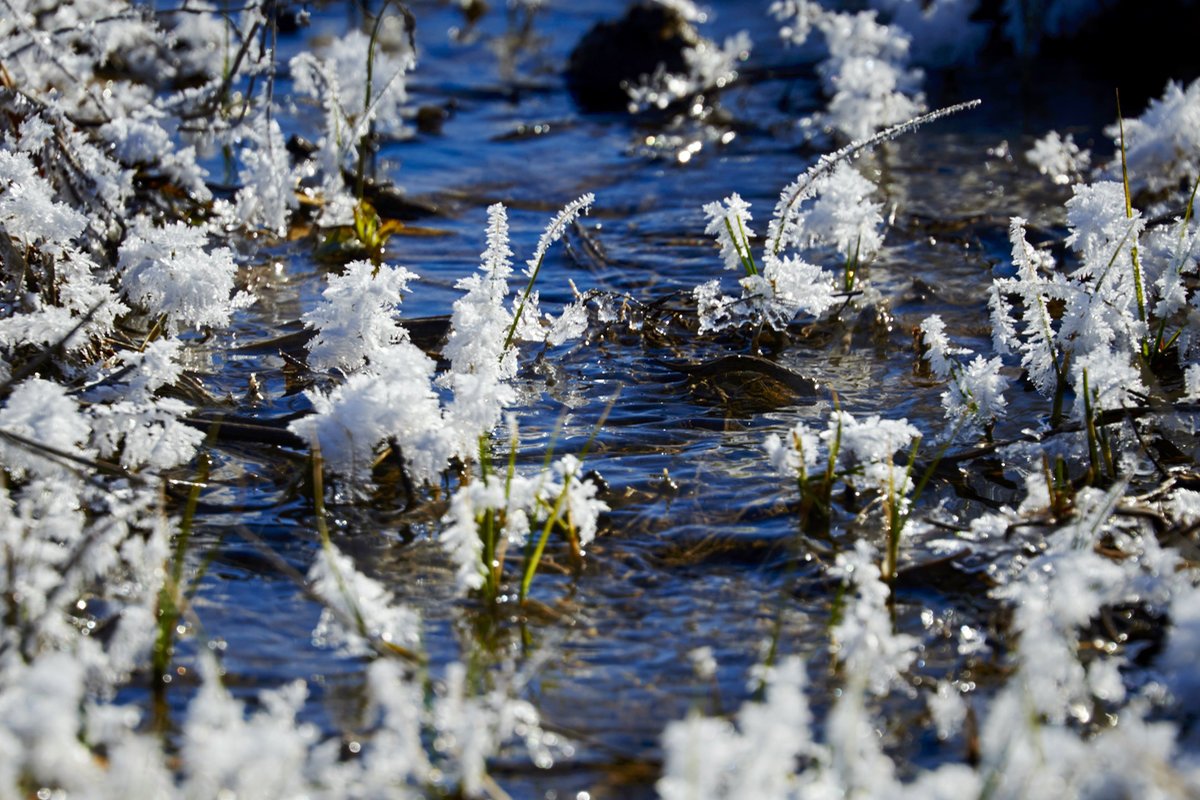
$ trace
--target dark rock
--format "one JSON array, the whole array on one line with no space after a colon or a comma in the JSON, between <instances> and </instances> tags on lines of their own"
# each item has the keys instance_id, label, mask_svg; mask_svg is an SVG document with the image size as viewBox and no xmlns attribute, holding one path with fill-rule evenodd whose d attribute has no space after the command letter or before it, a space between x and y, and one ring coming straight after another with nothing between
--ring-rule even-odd
<instances>
[{"instance_id":1,"label":"dark rock","mask_svg":"<svg viewBox=\"0 0 1200 800\"><path fill-rule=\"evenodd\" d=\"M417 130L423 134L438 135L442 133L443 124L449 116L449 111L446 107L435 105L423 105L418 108L415 117Z\"/></svg>"},{"instance_id":2,"label":"dark rock","mask_svg":"<svg viewBox=\"0 0 1200 800\"><path fill-rule=\"evenodd\" d=\"M302 163L310 159L316 152L318 148L316 144L297 134L292 134L287 141L285 146L287 151L292 157L294 163Z\"/></svg>"},{"instance_id":3,"label":"dark rock","mask_svg":"<svg viewBox=\"0 0 1200 800\"><path fill-rule=\"evenodd\" d=\"M596 23L581 39L571 54L566 74L567 86L576 102L584 111L621 112L626 111L629 98L624 85L636 84L641 76L653 74L660 63L668 72L683 72L687 70L683 55L684 48L696 45L701 39L694 27L676 11L654 3L637 2L620 20Z\"/></svg>"},{"instance_id":4,"label":"dark rock","mask_svg":"<svg viewBox=\"0 0 1200 800\"><path fill-rule=\"evenodd\" d=\"M285 2L281 4L272 4L274 11L274 19L277 31L281 34L287 35L296 33L309 26L309 12L306 4Z\"/></svg>"}]
</instances>

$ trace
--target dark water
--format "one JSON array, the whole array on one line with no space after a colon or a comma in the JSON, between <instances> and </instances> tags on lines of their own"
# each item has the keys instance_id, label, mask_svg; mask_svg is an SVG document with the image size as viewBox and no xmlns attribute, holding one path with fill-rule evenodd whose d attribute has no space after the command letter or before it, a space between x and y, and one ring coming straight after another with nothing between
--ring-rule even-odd
<instances>
[{"instance_id":1,"label":"dark water","mask_svg":"<svg viewBox=\"0 0 1200 800\"><path fill-rule=\"evenodd\" d=\"M906 417L932 437L943 430L939 387L913 373L912 328L931 312L941 314L957 341L988 353L985 289L1008 260L1007 219L1015 213L1055 231L1067 190L1053 187L1024 162L1022 152L1051 126L1068 126L1085 143L1112 117L1109 88L1074 82L1068 101L1046 102L1054 87L1013 84L1002 69L930 78L930 106L983 96L984 108L913 133L861 160L894 216L883 250L866 274L888 303L885 317L866 314L766 344L764 356L827 386L814 400L724 379L697 381L671 367L754 350L749 338L696 336L682 294L722 272L719 257L703 233L701 205L737 191L754 205L762 229L780 189L821 152L801 144L792 124L817 103L813 76L772 80L763 70L811 57L778 44L762 3L711 2L713 39L747 28L757 44L744 82L718 98L734 135L726 145L705 144L688 162L645 155L645 141L664 132L661 123L577 111L559 75L573 42L596 20L620 12L620 1L555 3L535 16L532 40L513 44L503 8L487 15L464 43L447 33L464 19L450 4L413 2L421 60L410 82L411 105L445 109L442 131L384 145L378 173L441 209L420 224L444 233L434 237L398 235L389 242L386 259L421 274L402 310L406 317L448 315L456 280L474 270L484 244L485 208L494 201L508 204L517 260L525 259L554 210L587 190L597 193L595 209L578 230L551 251L539 284L547 307L570 298L570 286L601 290L631 309L625 320L592 327L586 340L524 356L521 463L534 469L551 445L560 453L578 451L616 391L619 398L587 461L609 483L611 511L578 577L548 569L534 583L534 598L555 610L553 617L491 623L470 602L455 600L453 574L433 539L438 525L387 504L331 506L337 545L425 617L425 645L434 667L458 659L502 660L505 654L549 656L528 692L549 724L575 738L576 758L539 771L517 758L494 767L502 784L518 797L637 797L651 795L662 727L693 708L732 710L746 697L748 672L778 624L780 649L809 657L815 706L834 685L826 654L832 590L818 564L854 536L883 537L869 529L809 542L786 507L795 488L772 472L760 448L763 437L805 419L822 426L834 400L851 413ZM240 531L248 530L298 572L306 571L318 547L312 507L304 498L305 454L255 445L221 446L199 520L195 560L213 556L195 605L203 630L184 637L182 663L205 641L221 646L228 684L244 698L298 677L310 681L312 696L304 714L332 732L356 707L365 664L313 646L309 637L321 610ZM261 302L242 313L231 337L211 342L197 368L212 395L242 397L251 372L262 382L265 400L235 404L236 413L272 418L304 409L303 396L287 393L281 357L242 348L291 329L319 294L328 268L313 260L312 240L258 249L245 245ZM953 583L921 571L898 592L897 625L925 642L917 672L936 680L963 666L951 635L963 624L987 631L991 609L972 571L998 555L977 553L961 558ZM920 504L953 523L987 503L1011 501L1009 486L973 477L959 486L934 480ZM962 742L938 745L911 721L922 709L901 703L888 715L897 751L925 764L960 756ZM355 14L335 5L316 11L312 28L280 42L284 57L355 22ZM905 543L905 564L929 564L945 554L925 541L950 535L929 533ZM720 666L715 686L694 677L688 652L710 646ZM1010 435L1039 404L1013 386ZM190 695L190 681L180 680L168 697L178 710ZM496 55L504 45L516 50L511 62ZM311 136L300 114L292 130Z\"/></svg>"}]
</instances>

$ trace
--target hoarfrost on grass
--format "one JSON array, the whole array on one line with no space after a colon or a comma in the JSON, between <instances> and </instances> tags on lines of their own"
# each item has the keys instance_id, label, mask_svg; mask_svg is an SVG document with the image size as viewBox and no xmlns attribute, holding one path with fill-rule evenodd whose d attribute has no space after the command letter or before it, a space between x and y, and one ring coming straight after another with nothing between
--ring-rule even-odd
<instances>
[{"instance_id":1,"label":"hoarfrost on grass","mask_svg":"<svg viewBox=\"0 0 1200 800\"><path fill-rule=\"evenodd\" d=\"M177 221L158 228L140 216L119 249L119 266L122 286L130 300L142 308L163 316L168 333L189 328L213 328L228 325L234 310L254 302L252 295L235 291L236 265L231 251L224 247L210 247L207 233L202 229Z\"/></svg>"},{"instance_id":2,"label":"hoarfrost on grass","mask_svg":"<svg viewBox=\"0 0 1200 800\"><path fill-rule=\"evenodd\" d=\"M377 266L363 259L348 263L340 275L331 275L322 294L322 302L302 315L301 320L317 333L308 345L308 364L313 370L326 371L336 368L349 375L384 357L390 348L408 342L408 332L397 322L396 315L410 281L416 278L415 274L403 267Z\"/></svg>"}]
</instances>

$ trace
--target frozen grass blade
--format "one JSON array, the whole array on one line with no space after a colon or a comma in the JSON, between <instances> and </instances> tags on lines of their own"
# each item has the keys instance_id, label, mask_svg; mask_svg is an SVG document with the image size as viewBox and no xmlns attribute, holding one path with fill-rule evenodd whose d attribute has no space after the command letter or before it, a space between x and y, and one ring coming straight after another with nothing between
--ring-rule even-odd
<instances>
[{"instance_id":1,"label":"frozen grass blade","mask_svg":"<svg viewBox=\"0 0 1200 800\"><path fill-rule=\"evenodd\" d=\"M550 246L562 236L567 226L582 214L586 213L594 202L594 194L589 192L581 196L564 207L552 220L541 237L533 256L527 263L529 280L513 316L513 320L505 339L502 350L508 350L512 343L521 321L523 313L541 269L546 253Z\"/></svg>"},{"instance_id":2,"label":"frozen grass blade","mask_svg":"<svg viewBox=\"0 0 1200 800\"><path fill-rule=\"evenodd\" d=\"M1123 116L1121 110L1119 89L1116 93L1116 100L1120 141L1120 150L1122 181L1124 192L1126 217L1132 220L1134 216L1128 171ZM1147 320L1145 297L1142 281L1142 274L1136 241L1131 249L1132 267L1139 318L1144 324ZM1148 343L1143 343L1143 355L1149 355L1148 348Z\"/></svg>"},{"instance_id":3,"label":"frozen grass blade","mask_svg":"<svg viewBox=\"0 0 1200 800\"><path fill-rule=\"evenodd\" d=\"M573 471L563 476L563 487L556 499L550 514L544 524L538 540L526 561L519 592L519 601L523 603L526 599L533 580L539 566L550 534L555 524L559 523L568 494L571 480L576 476ZM620 387L606 405L578 456L580 463L587 454L606 421L620 395Z\"/></svg>"},{"instance_id":4,"label":"frozen grass blade","mask_svg":"<svg viewBox=\"0 0 1200 800\"><path fill-rule=\"evenodd\" d=\"M781 251L785 235L791 224L795 207L811 196L816 180L828 174L841 163L852 159L868 149L944 117L979 106L983 101L976 99L936 110L890 127L867 138L852 142L832 153L824 155L795 181L783 190L780 200L776 207L771 225L771 252L777 255Z\"/></svg>"},{"instance_id":5,"label":"frozen grass blade","mask_svg":"<svg viewBox=\"0 0 1200 800\"><path fill-rule=\"evenodd\" d=\"M416 21L411 11L398 0L385 0L374 22L368 46L363 111L359 127L365 129L354 132L359 140L359 148L356 175L356 196L361 204L363 200L365 187L365 164L370 143L366 140L369 134L369 126L365 122L371 119L376 102L386 94L391 85L404 71L399 71L391 76L376 100L372 99L374 77L375 53L382 22L385 18L388 7L392 6L403 17L411 51L416 52L415 33Z\"/></svg>"}]
</instances>

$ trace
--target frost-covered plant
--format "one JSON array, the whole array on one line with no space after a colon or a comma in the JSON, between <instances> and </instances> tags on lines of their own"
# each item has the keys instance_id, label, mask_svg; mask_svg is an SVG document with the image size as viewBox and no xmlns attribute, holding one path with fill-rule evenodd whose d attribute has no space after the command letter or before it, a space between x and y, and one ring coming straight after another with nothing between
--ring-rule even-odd
<instances>
[{"instance_id":1,"label":"frost-covered plant","mask_svg":"<svg viewBox=\"0 0 1200 800\"><path fill-rule=\"evenodd\" d=\"M734 723L723 718L705 717L694 711L686 719L668 724L662 736L665 759L663 774L657 784L658 795L665 800L692 800L696 798L729 799L749 796L771 800L793 797L797 789L795 772L796 763L820 753L820 746L811 739L812 716L805 695L807 680L804 663L798 657L790 657L764 672L765 702L748 702L741 707Z\"/></svg>"},{"instance_id":2,"label":"frost-covered plant","mask_svg":"<svg viewBox=\"0 0 1200 800\"><path fill-rule=\"evenodd\" d=\"M438 379L438 384L453 390L453 399L445 412L448 427L464 437L456 445L461 452L467 452L481 433L492 431L499 422L502 411L517 399L511 382L518 370L517 349L505 346L505 340L514 323L513 313L506 307L510 292L509 281L512 271L507 214L503 205L496 204L488 208L487 244L479 271L459 281L456 286L466 293L454 303L450 331L442 352L452 368Z\"/></svg>"},{"instance_id":3,"label":"frost-covered plant","mask_svg":"<svg viewBox=\"0 0 1200 800\"><path fill-rule=\"evenodd\" d=\"M867 701L910 688L904 671L918 666L915 638L895 632L887 606L888 588L882 581L870 546L859 540L852 551L839 554L832 570L851 591L831 631L844 677L826 718L820 722L808 710L802 663L793 656L782 663L783 673L768 669L764 698L744 704L734 723L695 714L667 726L663 736L666 761L658 789L661 797L738 797L743 786L756 786L755 797L796 799L810 797L1075 797L1142 796L1187 797L1196 790L1195 761L1175 724L1154 720L1156 705L1193 697L1196 684L1190 666L1195 644L1193 577L1181 571L1179 553L1161 548L1150 524L1113 514L1127 487L1119 482L1106 492L1085 487L1067 524L1048 535L1042 552L1027 563L1016 561L992 595L1012 610L1013 642L1003 684L981 715L978 764L951 760L919 770L904 784L880 737L890 721ZM1163 685L1132 681L1125 675L1133 649L1085 647L1083 632L1108 609L1133 604L1170 609L1180 617L1157 664L1173 697L1162 698ZM940 681L930 704L938 721L952 731L968 713L952 684ZM1006 508L998 516L1001 535L1013 520L1035 518L1043 498L1036 488L1018 512ZM776 723L770 742L750 737L749 715ZM768 749L772 756L746 770L750 747ZM1172 501L1192 508L1196 500L1179 497ZM993 524L986 514L978 520L981 529Z\"/></svg>"},{"instance_id":4,"label":"frost-covered plant","mask_svg":"<svg viewBox=\"0 0 1200 800\"><path fill-rule=\"evenodd\" d=\"M367 261L359 260L347 264L340 275L330 275L320 303L300 317L316 334L308 345L308 364L311 369L321 371L336 369L347 375L354 373L386 356L387 351L408 342L408 332L396 321L395 314L411 281L418 276L403 267L378 267Z\"/></svg>"},{"instance_id":5,"label":"frost-covered plant","mask_svg":"<svg viewBox=\"0 0 1200 800\"><path fill-rule=\"evenodd\" d=\"M907 66L910 37L900 29L879 23L873 11L822 15L817 21L829 49L829 58L819 69L826 93L831 98L825 113L828 124L850 140L864 139L876 131L912 118L925 110L924 99L919 90L924 74Z\"/></svg>"},{"instance_id":6,"label":"frost-covered plant","mask_svg":"<svg viewBox=\"0 0 1200 800\"><path fill-rule=\"evenodd\" d=\"M914 637L894 634L886 605L889 590L881 580L871 547L860 540L853 551L841 554L833 571L848 587L842 618L832 631L844 681L820 734L806 697L807 678L803 661L794 655L765 670L763 700L744 703L736 717L736 723L691 713L685 720L669 724L663 734L666 763L656 789L664 800L700 797L719 799L749 796L774 800L843 796L878 798L896 796L899 788L892 760L883 752L874 721L866 707L866 699L907 685L902 676L916 658Z\"/></svg>"},{"instance_id":7,"label":"frost-covered plant","mask_svg":"<svg viewBox=\"0 0 1200 800\"><path fill-rule=\"evenodd\" d=\"M328 469L349 479L359 492L371 489L371 472L381 445L398 446L409 478L418 483L433 482L453 456L467 462L475 458L503 412L516 396L510 383L516 373L516 341L538 341L554 346L580 334L588 322L583 302L569 303L557 318L542 314L534 287L548 249L592 202L590 193L567 205L549 224L527 264L525 292L509 299L508 280L511 270L506 213L500 204L489 209L488 241L480 271L458 283L466 293L455 305L445 351L451 367L438 376L436 363L413 343L395 313L414 274L402 267L375 266L365 260L350 263L343 274L331 276L321 304L302 317L318 334L309 344L309 365L316 369L338 369L348 378L328 391L309 390L315 413L290 423L290 429L319 449ZM453 398L445 405L435 388L451 389Z\"/></svg>"},{"instance_id":8,"label":"frost-covered plant","mask_svg":"<svg viewBox=\"0 0 1200 800\"><path fill-rule=\"evenodd\" d=\"M832 514L831 497L836 481L868 490L879 499L889 545L884 575L890 580L895 575L900 538L908 518L914 485L911 474L915 459L915 449L920 440L919 431L905 420L885 420L876 415L860 421L840 410L832 413L823 431L814 431L805 421L798 422L788 433L786 439L773 432L764 441L763 447L772 466L783 476L796 479L801 496L799 511L801 527L807 531L827 533ZM912 447L907 466L901 467L895 463L895 453Z\"/></svg>"},{"instance_id":9,"label":"frost-covered plant","mask_svg":"<svg viewBox=\"0 0 1200 800\"><path fill-rule=\"evenodd\" d=\"M523 552L518 596L522 601L526 598L551 534L557 531L564 536L578 558L596 535L599 515L609 507L596 497L597 485L580 477L581 464L576 457L569 455L559 459L532 477L519 474L511 457L505 472L495 471L486 457L480 457L481 477L462 485L451 499L440 540L455 564L460 592L479 591L487 602L496 602L503 590L506 555L510 550ZM515 434L510 446L515 450L517 442Z\"/></svg>"},{"instance_id":10,"label":"frost-covered plant","mask_svg":"<svg viewBox=\"0 0 1200 800\"><path fill-rule=\"evenodd\" d=\"M357 492L366 492L374 485L371 475L381 443L393 443L400 448L409 477L419 483L436 480L453 454L449 437L442 423L441 405L432 385L436 363L405 337L377 353L369 364L329 391L308 390L314 413L290 423L289 429L320 450L328 469L346 477Z\"/></svg>"},{"instance_id":11,"label":"frost-covered plant","mask_svg":"<svg viewBox=\"0 0 1200 800\"><path fill-rule=\"evenodd\" d=\"M751 320L760 321L782 330L800 313L819 317L837 303L837 277L796 254L783 255L783 249L829 243L846 257L842 285L852 281L860 259L868 260L881 243L879 205L868 200L870 183L849 166L843 165L817 180L812 208L799 210L788 229L787 238L764 248L761 269L753 254L750 207L735 193L721 203L708 203L703 209L709 221L706 232L716 237L727 269L744 269L741 298L721 296L719 279L702 285L695 290L702 331L721 329ZM772 220L771 231L778 227Z\"/></svg>"},{"instance_id":12,"label":"frost-covered plant","mask_svg":"<svg viewBox=\"0 0 1200 800\"><path fill-rule=\"evenodd\" d=\"M235 212L242 225L263 228L279 236L286 235L291 214L299 205L296 193L294 171L289 161L282 131L277 119L263 111L257 120L247 125L248 130L242 140L238 178L241 185L235 197Z\"/></svg>"},{"instance_id":13,"label":"frost-covered plant","mask_svg":"<svg viewBox=\"0 0 1200 800\"><path fill-rule=\"evenodd\" d=\"M319 101L324 113L323 131L319 140L316 160L321 172L326 204L322 217L323 225L350 224L353 201L345 194L344 169L357 163L360 199L365 160L369 155L363 151L368 135L373 129L382 135L396 136L404 130L402 110L407 100L406 73L415 67L416 60L411 38L410 20L392 20L404 27L402 35L395 37L395 47L390 50L379 47L379 32L385 20L394 19L381 12L370 36L355 29L330 43L321 57L305 51L293 58L289 64L296 92Z\"/></svg>"},{"instance_id":14,"label":"frost-covered plant","mask_svg":"<svg viewBox=\"0 0 1200 800\"><path fill-rule=\"evenodd\" d=\"M335 648L350 656L365 656L377 653L415 653L420 646L420 621L418 615L408 607L395 605L389 592L376 581L358 571L351 560L326 538L306 577L311 590L324 604L321 618L313 634L313 641L320 645Z\"/></svg>"},{"instance_id":15,"label":"frost-covered plant","mask_svg":"<svg viewBox=\"0 0 1200 800\"><path fill-rule=\"evenodd\" d=\"M868 199L873 190L871 183L848 165L851 160L869 148L940 117L975 106L977 101L944 108L900 124L823 156L781 192L768 228L760 263L753 255L750 207L735 193L722 203L709 203L703 207L708 220L706 231L717 236L726 268L745 270L740 297L723 296L719 279L702 284L692 292L697 304L701 331L718 330L750 323L765 323L780 331L801 313L819 317L838 303L839 286L834 274L807 261L800 250L822 244L834 248L844 260L840 290L848 292L860 285L857 273L860 264L873 257L882 243L880 204Z\"/></svg>"},{"instance_id":16,"label":"frost-covered plant","mask_svg":"<svg viewBox=\"0 0 1200 800\"><path fill-rule=\"evenodd\" d=\"M581 333L586 320L581 303L575 303L567 306L558 318L544 318L539 309L539 296L534 288L549 248L565 234L567 228L589 210L595 199L593 194L589 192L569 203L547 224L532 255L526 262L524 273L529 280L519 299L513 302L513 321L504 340L504 348L509 347L515 340L534 341L544 341L552 345L557 345Z\"/></svg>"},{"instance_id":17,"label":"frost-covered plant","mask_svg":"<svg viewBox=\"0 0 1200 800\"><path fill-rule=\"evenodd\" d=\"M1042 138L1035 141L1033 147L1026 152L1026 159L1044 175L1050 177L1055 184L1066 185L1079 180L1087 171L1090 165L1091 155L1089 151L1080 149L1070 133L1064 138L1056 131L1052 130Z\"/></svg>"},{"instance_id":18,"label":"frost-covered plant","mask_svg":"<svg viewBox=\"0 0 1200 800\"><path fill-rule=\"evenodd\" d=\"M844 12L828 10L812 0L776 0L768 10L780 24L780 36L791 44L800 45L806 41L813 28L820 30L828 47L829 57L818 68L825 92L830 98L827 110L810 121L827 126L852 141L862 140L881 130L913 118L925 110L923 96L920 91L924 73L908 66L910 38L901 27L879 23L876 11Z\"/></svg>"},{"instance_id":19,"label":"frost-covered plant","mask_svg":"<svg viewBox=\"0 0 1200 800\"><path fill-rule=\"evenodd\" d=\"M110 375L106 375L86 395L91 399L105 401L91 404L91 439L101 459L117 458L123 468L158 472L183 465L192 459L204 437L203 432L182 422L191 409L184 401L174 398L157 396L158 389L175 383L184 371L178 360L184 344L179 339L165 338L148 343L142 351L124 351L117 356L119 367Z\"/></svg>"},{"instance_id":20,"label":"frost-covered plant","mask_svg":"<svg viewBox=\"0 0 1200 800\"><path fill-rule=\"evenodd\" d=\"M846 606L831 631L838 663L846 673L848 683L860 683L863 689L877 696L883 696L893 689L906 686L903 676L916 658L916 637L894 633L887 607L890 591L879 568L877 555L871 545L863 540L858 540L853 549L838 554L831 573L850 590L844 599Z\"/></svg>"},{"instance_id":21,"label":"frost-covered plant","mask_svg":"<svg viewBox=\"0 0 1200 800\"><path fill-rule=\"evenodd\" d=\"M170 333L189 328L217 327L227 325L234 310L253 302L252 296L235 290L236 265L229 248L219 247L206 250L209 235L203 230L178 221L158 228L143 218L138 218L130 234L121 245L118 257L122 288L131 302L162 318L165 330Z\"/></svg>"},{"instance_id":22,"label":"frost-covered plant","mask_svg":"<svg viewBox=\"0 0 1200 800\"><path fill-rule=\"evenodd\" d=\"M938 315L931 315L922 322L920 329L925 349L924 355L935 378L947 382L947 390L940 395L946 418L952 422L954 432L965 431L988 434L997 420L1005 415L1008 405L1004 394L1009 380L1001 373L1002 361L998 355L989 359L979 354L965 366L957 357L971 354L969 349L952 346L945 332L945 324Z\"/></svg>"},{"instance_id":23,"label":"frost-covered plant","mask_svg":"<svg viewBox=\"0 0 1200 800\"><path fill-rule=\"evenodd\" d=\"M1131 188L1135 192L1163 193L1195 182L1200 170L1200 78L1185 88L1173 81L1169 82L1161 98L1152 99L1141 116L1124 120L1105 129L1117 147L1123 150ZM1115 158L1105 171L1114 178L1119 178L1122 164Z\"/></svg>"},{"instance_id":24,"label":"frost-covered plant","mask_svg":"<svg viewBox=\"0 0 1200 800\"><path fill-rule=\"evenodd\" d=\"M1016 276L995 279L990 300L996 349L1001 353L1017 351L1029 381L1045 396L1054 398L1052 421L1059 421L1068 388L1075 393L1074 415L1080 419L1136 404L1147 389L1142 370L1152 368L1165 351L1186 335L1187 325L1178 317L1190 297L1184 276L1195 269L1195 236L1188 217L1147 232L1144 218L1131 204L1124 187L1115 181L1076 185L1066 207L1070 234L1065 241L1073 257L1073 269L1064 275L1047 252L1033 249L1025 239L1024 220L1015 217L1010 227ZM1014 323L1009 297L1019 299L1022 323ZM1189 343L1179 348L1179 359L1187 363Z\"/></svg>"}]
</instances>

